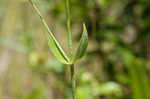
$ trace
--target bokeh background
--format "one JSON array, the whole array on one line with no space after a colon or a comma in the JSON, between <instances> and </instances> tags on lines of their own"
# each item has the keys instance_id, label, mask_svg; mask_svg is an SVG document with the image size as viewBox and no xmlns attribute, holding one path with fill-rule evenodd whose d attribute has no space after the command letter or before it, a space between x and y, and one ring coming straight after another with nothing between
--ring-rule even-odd
<instances>
[{"instance_id":1,"label":"bokeh background","mask_svg":"<svg viewBox=\"0 0 150 99\"><path fill-rule=\"evenodd\" d=\"M82 22L86 23L89 36L89 45L85 56L76 64L77 88L76 92L77 96L77 99L150 99L150 85L149 81L150 77L150 4L149 0L71 0L71 23L73 43L73 50L75 53L82 31ZM0 0L0 99L71 99L70 71L68 67L58 62L49 50L45 34L46 31L40 22L39 18L27 0ZM42 13L52 31L64 50L68 53L67 43L66 20L64 0L34 0Z\"/></svg>"}]
</instances>

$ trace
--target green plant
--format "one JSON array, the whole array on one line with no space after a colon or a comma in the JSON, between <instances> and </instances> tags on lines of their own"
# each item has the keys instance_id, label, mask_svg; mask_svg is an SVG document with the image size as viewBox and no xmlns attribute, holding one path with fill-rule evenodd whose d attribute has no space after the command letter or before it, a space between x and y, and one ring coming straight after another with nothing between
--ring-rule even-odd
<instances>
[{"instance_id":1,"label":"green plant","mask_svg":"<svg viewBox=\"0 0 150 99\"><path fill-rule=\"evenodd\" d=\"M58 42L55 38L53 34L49 28L46 22L41 14L39 10L35 4L32 0L29 0L36 12L39 16L43 24L47 31L47 35L48 43L49 46L51 51L58 60L64 64L65 64L69 66L70 66L71 74L72 89L72 93L73 99L76 99L76 93L75 95L76 87L76 83L75 70L74 65L76 62L78 60L83 56L85 52L88 45L88 35L85 24L83 24L83 32L82 37L81 37L79 46L74 57L73 58L72 47L71 31L70 20L70 5L69 0L66 0L66 8L67 24L68 40L69 54L69 58L63 50Z\"/></svg>"},{"instance_id":2,"label":"green plant","mask_svg":"<svg viewBox=\"0 0 150 99\"><path fill-rule=\"evenodd\" d=\"M126 50L125 49L123 53L122 53L125 63L125 64L127 67L129 74L129 75L131 82L132 88L131 86L133 93L133 99L150 99L150 95L149 93L150 89L149 85L149 81L148 81L146 72L144 68L145 65L142 59L138 58L135 57L130 51Z\"/></svg>"}]
</instances>

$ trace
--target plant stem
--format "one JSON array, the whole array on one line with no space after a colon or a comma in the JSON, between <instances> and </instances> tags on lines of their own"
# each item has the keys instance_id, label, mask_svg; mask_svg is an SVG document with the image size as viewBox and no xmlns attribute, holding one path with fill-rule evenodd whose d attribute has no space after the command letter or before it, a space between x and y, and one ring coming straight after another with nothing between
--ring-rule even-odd
<instances>
[{"instance_id":1,"label":"plant stem","mask_svg":"<svg viewBox=\"0 0 150 99\"><path fill-rule=\"evenodd\" d=\"M68 36L68 40L69 54L71 60L72 58L72 41L71 32L71 28L70 15L70 1L68 0L66 0L66 9L67 23L67 28Z\"/></svg>"},{"instance_id":2,"label":"plant stem","mask_svg":"<svg viewBox=\"0 0 150 99\"><path fill-rule=\"evenodd\" d=\"M72 60L72 42L71 31L71 27L70 14L70 1L69 0L65 0L66 2L66 10L67 22L67 26L68 38L68 42L69 52L70 60ZM70 66L71 76L71 81L72 89L72 93L73 99L76 99L76 82L75 73L75 69L74 64Z\"/></svg>"},{"instance_id":3,"label":"plant stem","mask_svg":"<svg viewBox=\"0 0 150 99\"><path fill-rule=\"evenodd\" d=\"M72 93L73 99L76 99L76 81L75 70L75 66L73 65L69 68L71 68L71 76L72 88Z\"/></svg>"},{"instance_id":4,"label":"plant stem","mask_svg":"<svg viewBox=\"0 0 150 99\"><path fill-rule=\"evenodd\" d=\"M70 60L72 60L72 42L71 33L70 18L70 5L69 0L66 0L66 10L67 22L67 26L68 38L68 42L69 52ZM48 26L46 22L41 14L39 10L33 2L32 0L29 0L36 12L40 18L49 35L51 35L53 39L57 42L54 36ZM76 99L75 90L76 92L76 84L75 73L75 69L74 64L70 66L71 76L72 91L72 93L73 99Z\"/></svg>"}]
</instances>

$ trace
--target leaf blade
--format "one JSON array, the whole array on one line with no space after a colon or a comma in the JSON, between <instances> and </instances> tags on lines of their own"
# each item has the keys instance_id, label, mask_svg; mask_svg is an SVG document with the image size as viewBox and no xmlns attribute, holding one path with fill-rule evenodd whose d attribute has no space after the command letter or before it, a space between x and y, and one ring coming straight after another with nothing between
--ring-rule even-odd
<instances>
[{"instance_id":1,"label":"leaf blade","mask_svg":"<svg viewBox=\"0 0 150 99\"><path fill-rule=\"evenodd\" d=\"M68 64L69 60L65 53L62 49L59 44L56 40L56 39L49 35L48 38L48 44L51 51L56 58L61 62L65 64Z\"/></svg>"},{"instance_id":2,"label":"leaf blade","mask_svg":"<svg viewBox=\"0 0 150 99\"><path fill-rule=\"evenodd\" d=\"M53 34L49 28L47 24L39 10L35 4L32 0L29 0L29 1L36 12L39 17L40 17L41 21L46 29L47 31L46 35L48 39L48 44L50 48L51 51L57 59L61 62L65 64L69 64L70 61L65 53L55 38Z\"/></svg>"},{"instance_id":3,"label":"leaf blade","mask_svg":"<svg viewBox=\"0 0 150 99\"><path fill-rule=\"evenodd\" d=\"M80 41L79 46L76 53L74 60L73 59L74 62L79 59L83 57L83 56L86 51L88 44L88 35L87 30L85 24L83 24L83 31Z\"/></svg>"},{"instance_id":4,"label":"leaf blade","mask_svg":"<svg viewBox=\"0 0 150 99\"><path fill-rule=\"evenodd\" d=\"M47 36L48 38L48 44L50 49L53 54L57 59L58 60L63 63L65 64L69 64L69 59L61 47L57 41L54 36L48 34Z\"/></svg>"}]
</instances>

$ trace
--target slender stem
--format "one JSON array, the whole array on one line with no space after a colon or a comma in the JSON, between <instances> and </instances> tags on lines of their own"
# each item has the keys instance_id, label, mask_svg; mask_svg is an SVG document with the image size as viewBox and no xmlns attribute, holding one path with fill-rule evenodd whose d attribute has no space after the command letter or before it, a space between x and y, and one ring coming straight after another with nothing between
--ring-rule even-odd
<instances>
[{"instance_id":1,"label":"slender stem","mask_svg":"<svg viewBox=\"0 0 150 99\"><path fill-rule=\"evenodd\" d=\"M75 66L73 65L69 68L71 68L71 76L72 88L72 93L73 99L76 99L76 81L75 70Z\"/></svg>"},{"instance_id":2,"label":"slender stem","mask_svg":"<svg viewBox=\"0 0 150 99\"><path fill-rule=\"evenodd\" d=\"M69 0L65 0L66 2L66 10L67 22L67 26L68 38L68 42L69 52L70 60L72 60L72 44L71 31L71 27L70 14L70 1ZM76 82L75 73L75 69L74 64L70 66L71 76L71 81L72 89L72 93L73 99L76 99Z\"/></svg>"},{"instance_id":3,"label":"slender stem","mask_svg":"<svg viewBox=\"0 0 150 99\"><path fill-rule=\"evenodd\" d=\"M67 23L67 28L68 36L68 40L69 54L71 60L72 58L72 42L71 31L71 27L70 14L70 1L68 0L66 0L66 9Z\"/></svg>"}]
</instances>

